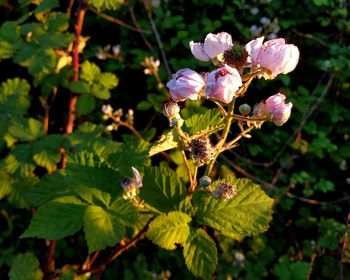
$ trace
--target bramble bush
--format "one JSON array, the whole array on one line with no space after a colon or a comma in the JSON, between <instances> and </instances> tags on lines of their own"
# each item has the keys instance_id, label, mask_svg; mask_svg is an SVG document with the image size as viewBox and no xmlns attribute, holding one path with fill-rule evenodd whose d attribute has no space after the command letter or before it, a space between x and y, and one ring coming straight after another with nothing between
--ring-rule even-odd
<instances>
[{"instance_id":1,"label":"bramble bush","mask_svg":"<svg viewBox=\"0 0 350 280\"><path fill-rule=\"evenodd\" d=\"M335 275L341 279L349 279L350 268L348 161L350 157L349 128L350 26L346 1L315 0L311 1L274 1L264 0L200 1L44 0L0 1L0 76L0 196L1 214L0 279L187 279L199 278L236 279L333 279Z\"/></svg>"}]
</instances>

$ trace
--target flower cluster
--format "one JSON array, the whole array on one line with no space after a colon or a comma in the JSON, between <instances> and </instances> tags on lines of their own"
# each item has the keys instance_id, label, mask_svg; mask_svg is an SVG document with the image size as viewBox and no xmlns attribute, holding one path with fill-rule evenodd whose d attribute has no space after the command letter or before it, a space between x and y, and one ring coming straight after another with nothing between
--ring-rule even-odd
<instances>
[{"instance_id":1,"label":"flower cluster","mask_svg":"<svg viewBox=\"0 0 350 280\"><path fill-rule=\"evenodd\" d=\"M232 41L231 35L225 32L215 34L209 33L203 43L190 41L190 49L195 58L202 61L207 61L211 60L218 69L214 70L207 74L202 75L188 68L181 69L175 73L167 84L171 96L174 102L184 101L188 99L193 100L197 100L203 97L225 105L231 103L234 98L244 93L252 78L256 77L268 80L273 79L280 74L286 74L294 70L299 60L299 49L294 45L290 44L286 44L284 39L280 38L269 40L264 43L264 37L260 37L247 43L244 47ZM284 104L285 96L279 93L266 99L266 110L262 115L261 108L265 109L265 102L263 107L259 107L259 116L265 115L266 120L270 120L279 126L286 122L290 115L292 106L292 103Z\"/></svg>"}]
</instances>

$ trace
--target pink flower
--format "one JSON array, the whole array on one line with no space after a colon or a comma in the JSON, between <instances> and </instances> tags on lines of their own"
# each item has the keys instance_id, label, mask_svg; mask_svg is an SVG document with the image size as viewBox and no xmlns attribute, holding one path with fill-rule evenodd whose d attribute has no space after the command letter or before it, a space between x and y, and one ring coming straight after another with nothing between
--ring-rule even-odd
<instances>
[{"instance_id":1,"label":"pink flower","mask_svg":"<svg viewBox=\"0 0 350 280\"><path fill-rule=\"evenodd\" d=\"M182 101L187 99L194 100L198 99L198 92L202 89L204 85L204 81L201 75L194 71L188 68L185 68L178 71L174 74L172 78L166 85L170 92L172 98L175 102Z\"/></svg>"},{"instance_id":2,"label":"pink flower","mask_svg":"<svg viewBox=\"0 0 350 280\"><path fill-rule=\"evenodd\" d=\"M255 66L263 67L265 71L263 75L265 79L273 79L279 74L286 74L294 70L298 62L299 58L299 49L295 45L289 44L285 44L285 40L281 38L275 39L270 40L263 43L264 37L261 37L256 39L249 42L245 47L249 55L249 61Z\"/></svg>"},{"instance_id":3,"label":"pink flower","mask_svg":"<svg viewBox=\"0 0 350 280\"><path fill-rule=\"evenodd\" d=\"M226 104L229 104L233 99L237 90L242 86L242 81L240 76L237 70L227 65L225 65L218 69L211 72L208 76L206 89L205 94L207 98L214 99Z\"/></svg>"},{"instance_id":4,"label":"pink flower","mask_svg":"<svg viewBox=\"0 0 350 280\"><path fill-rule=\"evenodd\" d=\"M225 32L220 33L216 34L209 33L206 37L203 43L196 43L192 41L190 43L190 48L193 55L199 60L203 61L207 61L216 57L232 47L233 46L232 39L231 35Z\"/></svg>"},{"instance_id":5,"label":"pink flower","mask_svg":"<svg viewBox=\"0 0 350 280\"><path fill-rule=\"evenodd\" d=\"M293 106L291 102L285 104L285 99L286 99L285 95L281 94L282 93L278 93L274 95L269 97L265 102L266 107L265 108L267 117L273 121L275 125L280 126L281 126L287 121L290 116L292 107Z\"/></svg>"}]
</instances>

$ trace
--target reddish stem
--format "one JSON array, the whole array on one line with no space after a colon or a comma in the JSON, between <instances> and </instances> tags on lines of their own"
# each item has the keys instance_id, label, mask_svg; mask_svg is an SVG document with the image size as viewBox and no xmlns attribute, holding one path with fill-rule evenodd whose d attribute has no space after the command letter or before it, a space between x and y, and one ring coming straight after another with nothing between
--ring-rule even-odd
<instances>
[{"instance_id":1,"label":"reddish stem","mask_svg":"<svg viewBox=\"0 0 350 280\"><path fill-rule=\"evenodd\" d=\"M44 270L44 275L43 280L53 279L52 278L52 276L55 271L55 249L56 241L54 240L49 240L48 250L48 254L47 259Z\"/></svg>"},{"instance_id":2,"label":"reddish stem","mask_svg":"<svg viewBox=\"0 0 350 280\"><path fill-rule=\"evenodd\" d=\"M84 21L84 17L86 12L87 6L87 0L80 0L79 3L78 13L77 17L77 21L74 27L75 40L74 40L72 52L72 61L74 72L71 82L78 81L79 77L79 47L81 40L81 34ZM76 113L75 106L78 98L76 95L72 95L70 100L69 107L68 118L66 126L66 134L69 134L73 132L74 127L75 113Z\"/></svg>"}]
</instances>

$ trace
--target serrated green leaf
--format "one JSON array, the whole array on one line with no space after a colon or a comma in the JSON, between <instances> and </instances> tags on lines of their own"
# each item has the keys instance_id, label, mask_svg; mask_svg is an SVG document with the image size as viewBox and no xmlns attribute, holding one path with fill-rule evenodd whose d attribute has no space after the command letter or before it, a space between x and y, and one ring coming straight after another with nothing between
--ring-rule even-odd
<instances>
[{"instance_id":1,"label":"serrated green leaf","mask_svg":"<svg viewBox=\"0 0 350 280\"><path fill-rule=\"evenodd\" d=\"M7 41L3 40L0 39L0 60L5 59L11 58L14 52L14 48L12 44Z\"/></svg>"},{"instance_id":2,"label":"serrated green leaf","mask_svg":"<svg viewBox=\"0 0 350 280\"><path fill-rule=\"evenodd\" d=\"M0 200L4 197L8 195L11 191L11 186L13 182L13 181L9 175L3 170L0 169Z\"/></svg>"},{"instance_id":3,"label":"serrated green leaf","mask_svg":"<svg viewBox=\"0 0 350 280\"><path fill-rule=\"evenodd\" d=\"M28 71L31 75L35 76L44 73L48 73L53 69L55 68L56 64L56 55L53 49L42 48L38 49L37 49L35 53L23 66L28 66Z\"/></svg>"},{"instance_id":4,"label":"serrated green leaf","mask_svg":"<svg viewBox=\"0 0 350 280\"><path fill-rule=\"evenodd\" d=\"M125 200L122 198L118 198L111 202L109 207L108 208L108 212L119 219L122 224L129 226L131 226L137 223L138 218L138 214L136 209L134 205L129 201Z\"/></svg>"},{"instance_id":5,"label":"serrated green leaf","mask_svg":"<svg viewBox=\"0 0 350 280\"><path fill-rule=\"evenodd\" d=\"M172 250L176 249L176 244L182 245L186 242L189 237L190 232L190 228L189 224L191 221L191 217L186 214L181 212L174 211L166 214L163 214L154 219L150 224L147 232L147 236L152 242L161 247L168 250Z\"/></svg>"},{"instance_id":6,"label":"serrated green leaf","mask_svg":"<svg viewBox=\"0 0 350 280\"><path fill-rule=\"evenodd\" d=\"M59 0L42 0L35 10L35 13L48 11L55 8L59 7Z\"/></svg>"},{"instance_id":7,"label":"serrated green leaf","mask_svg":"<svg viewBox=\"0 0 350 280\"><path fill-rule=\"evenodd\" d=\"M195 232L192 233L192 237L186 243L184 247L183 253L186 265L189 270L197 277L206 279L210 279L216 267L218 261L217 250L215 243L211 237L202 229L198 228Z\"/></svg>"},{"instance_id":8,"label":"serrated green leaf","mask_svg":"<svg viewBox=\"0 0 350 280\"><path fill-rule=\"evenodd\" d=\"M61 135L56 134L52 134L46 136L39 140L34 143L33 150L33 159L37 165L41 166L50 170L54 170L56 166L61 160L60 148L67 145L67 140Z\"/></svg>"},{"instance_id":9,"label":"serrated green leaf","mask_svg":"<svg viewBox=\"0 0 350 280\"><path fill-rule=\"evenodd\" d=\"M41 280L43 276L43 274L41 270L40 269L40 264L38 260L34 255L33 253L29 253L21 254L17 255L12 264L9 272L9 276L10 280Z\"/></svg>"},{"instance_id":10,"label":"serrated green leaf","mask_svg":"<svg viewBox=\"0 0 350 280\"><path fill-rule=\"evenodd\" d=\"M89 253L106 248L106 247L114 245L122 239L125 233L125 228L122 224L118 218L109 213L104 209L98 206L90 205L86 210L84 216L84 228L85 236L89 249Z\"/></svg>"},{"instance_id":11,"label":"serrated green leaf","mask_svg":"<svg viewBox=\"0 0 350 280\"><path fill-rule=\"evenodd\" d=\"M247 179L237 179L230 177L226 179L214 182L211 186L213 189L222 182L228 183L237 187L237 194L234 198L223 201L215 198L209 194L203 194L199 193L194 197L193 202L197 209L196 216L196 221L210 226L220 231L227 236L240 240L245 237L258 234L267 230L271 219L272 219L272 208L273 200L262 191L259 186Z\"/></svg>"},{"instance_id":12,"label":"serrated green leaf","mask_svg":"<svg viewBox=\"0 0 350 280\"><path fill-rule=\"evenodd\" d=\"M9 133L15 138L20 141L33 141L45 135L43 124L41 121L32 118L24 119L26 118L23 118L19 119L12 119L12 120L9 125Z\"/></svg>"},{"instance_id":13,"label":"serrated green leaf","mask_svg":"<svg viewBox=\"0 0 350 280\"><path fill-rule=\"evenodd\" d=\"M33 160L32 159L32 146L29 144L19 144L15 146L15 147L5 159L4 164L5 164L5 168L7 172L15 175L16 176L27 176L31 174L34 170L35 168L35 164Z\"/></svg>"},{"instance_id":14,"label":"serrated green leaf","mask_svg":"<svg viewBox=\"0 0 350 280\"><path fill-rule=\"evenodd\" d=\"M176 133L174 130L172 130L167 133L162 135L161 138L154 143L153 143L149 152L149 155L150 157L161 152L175 148L179 147L180 142Z\"/></svg>"},{"instance_id":15,"label":"serrated green leaf","mask_svg":"<svg viewBox=\"0 0 350 280\"><path fill-rule=\"evenodd\" d=\"M80 94L86 94L90 93L90 88L86 81L78 80L80 81L77 81L70 83L68 87L72 92Z\"/></svg>"},{"instance_id":16,"label":"serrated green leaf","mask_svg":"<svg viewBox=\"0 0 350 280\"><path fill-rule=\"evenodd\" d=\"M18 78L9 79L1 83L0 90L0 115L4 114L7 117L24 114L27 110L29 108L30 104L28 96L30 88L29 84L26 80Z\"/></svg>"},{"instance_id":17,"label":"serrated green leaf","mask_svg":"<svg viewBox=\"0 0 350 280\"><path fill-rule=\"evenodd\" d=\"M82 94L78 99L76 104L76 108L77 112L81 115L85 115L90 113L95 109L96 105L96 98L93 96L89 94Z\"/></svg>"},{"instance_id":18,"label":"serrated green leaf","mask_svg":"<svg viewBox=\"0 0 350 280\"><path fill-rule=\"evenodd\" d=\"M122 193L122 189L120 186L120 182L122 178L119 172L105 167L96 167L77 165L68 165L65 171L58 171L43 177L40 182L38 187L32 192L31 198L34 204L39 206L48 202L53 199L63 196L70 195L74 195L79 197L92 204L99 203L101 206L109 203L110 197L118 196Z\"/></svg>"},{"instance_id":19,"label":"serrated green leaf","mask_svg":"<svg viewBox=\"0 0 350 280\"><path fill-rule=\"evenodd\" d=\"M40 207L32 219L28 228L21 236L21 238L36 237L53 240L57 240L75 233L83 226L83 220L84 212L87 206L87 205L77 198L73 196L63 196L47 203Z\"/></svg>"},{"instance_id":20,"label":"serrated green leaf","mask_svg":"<svg viewBox=\"0 0 350 280\"><path fill-rule=\"evenodd\" d=\"M83 80L87 81L89 83L93 83L93 80L94 82L96 76L101 72L99 67L95 64L88 61L85 61L81 66L80 78Z\"/></svg>"},{"instance_id":21,"label":"serrated green leaf","mask_svg":"<svg viewBox=\"0 0 350 280\"><path fill-rule=\"evenodd\" d=\"M116 10L122 3L123 5L123 0L91 0L89 3L99 10Z\"/></svg>"},{"instance_id":22,"label":"serrated green leaf","mask_svg":"<svg viewBox=\"0 0 350 280\"><path fill-rule=\"evenodd\" d=\"M110 91L104 87L98 84L93 84L91 87L91 94L100 99L105 100L110 99L111 95Z\"/></svg>"},{"instance_id":23,"label":"serrated green leaf","mask_svg":"<svg viewBox=\"0 0 350 280\"><path fill-rule=\"evenodd\" d=\"M14 182L11 187L11 191L8 197L8 201L13 205L18 208L26 208L28 209L31 205L31 201L30 196L33 189L36 184L38 183L39 179L35 176L31 176L23 177Z\"/></svg>"},{"instance_id":24,"label":"serrated green leaf","mask_svg":"<svg viewBox=\"0 0 350 280\"><path fill-rule=\"evenodd\" d=\"M69 19L67 14L66 13L58 12L51 12L48 17L47 20L47 26L49 31L52 31L63 32L67 30L69 26ZM55 0L49 0L52 1L57 1Z\"/></svg>"},{"instance_id":25,"label":"serrated green leaf","mask_svg":"<svg viewBox=\"0 0 350 280\"><path fill-rule=\"evenodd\" d=\"M206 113L192 115L189 119L185 120L184 131L189 133L191 135L207 135L215 132L220 130L224 128L224 118L221 117L221 112L217 109L211 109L204 112Z\"/></svg>"},{"instance_id":26,"label":"serrated green leaf","mask_svg":"<svg viewBox=\"0 0 350 280\"><path fill-rule=\"evenodd\" d=\"M111 167L119 171L126 176L131 173L131 168L132 166L140 170L147 166L150 166L150 160L148 155L149 145L146 141L133 141L131 142L127 142L120 145L116 147L115 151L108 156L108 161Z\"/></svg>"},{"instance_id":27,"label":"serrated green leaf","mask_svg":"<svg viewBox=\"0 0 350 280\"><path fill-rule=\"evenodd\" d=\"M102 73L98 74L95 78L96 82L97 82L107 89L111 89L116 87L117 86L119 82L117 78L114 74L110 73L106 72L108 73Z\"/></svg>"},{"instance_id":28,"label":"serrated green leaf","mask_svg":"<svg viewBox=\"0 0 350 280\"><path fill-rule=\"evenodd\" d=\"M155 167L147 168L143 177L143 188L140 189L140 197L149 205L155 209L160 212L167 212L177 210L179 209L182 201L186 197L187 193L185 185L176 174L176 173L166 167L163 166L159 167Z\"/></svg>"},{"instance_id":29,"label":"serrated green leaf","mask_svg":"<svg viewBox=\"0 0 350 280\"><path fill-rule=\"evenodd\" d=\"M20 28L17 21L6 21L1 25L0 30L0 39L6 40L8 43L14 42L20 39Z\"/></svg>"}]
</instances>

